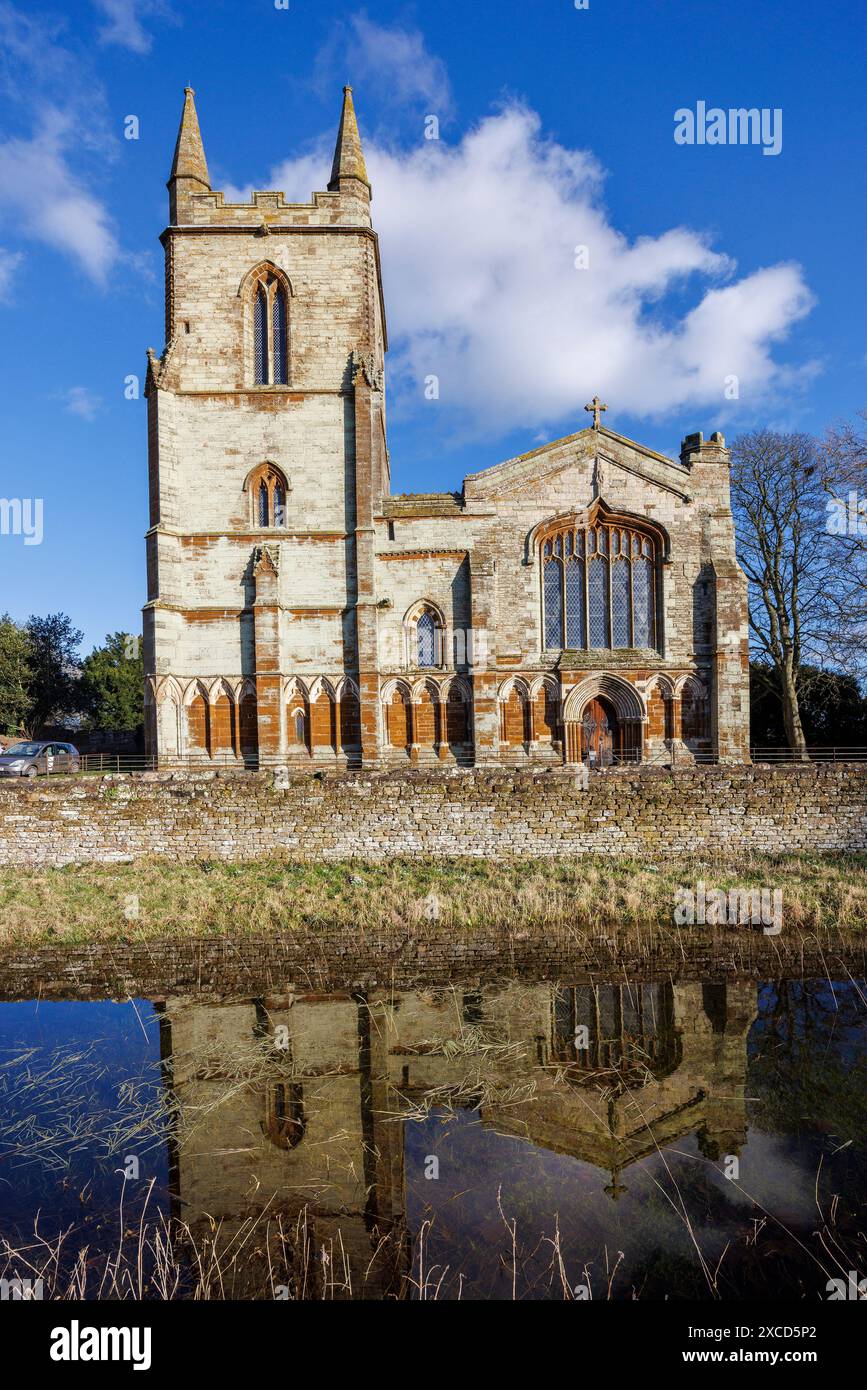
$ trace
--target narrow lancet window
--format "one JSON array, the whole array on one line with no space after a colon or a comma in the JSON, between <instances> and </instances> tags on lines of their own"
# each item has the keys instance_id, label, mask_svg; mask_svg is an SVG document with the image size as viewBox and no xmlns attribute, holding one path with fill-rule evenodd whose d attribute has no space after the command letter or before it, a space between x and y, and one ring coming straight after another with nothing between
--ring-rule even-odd
<instances>
[{"instance_id":1,"label":"narrow lancet window","mask_svg":"<svg viewBox=\"0 0 867 1390\"><path fill-rule=\"evenodd\" d=\"M429 610L424 610L417 620L418 667L431 668L437 666L436 651L436 623L433 615Z\"/></svg>"},{"instance_id":2,"label":"narrow lancet window","mask_svg":"<svg viewBox=\"0 0 867 1390\"><path fill-rule=\"evenodd\" d=\"M257 467L248 477L244 487L249 494L250 524L258 528L287 528L289 485L284 473L272 463L266 462Z\"/></svg>"},{"instance_id":3,"label":"narrow lancet window","mask_svg":"<svg viewBox=\"0 0 867 1390\"><path fill-rule=\"evenodd\" d=\"M269 379L268 370L268 330L267 297L265 287L260 284L257 289L254 305L254 379L256 384L268 384Z\"/></svg>"},{"instance_id":4,"label":"narrow lancet window","mask_svg":"<svg viewBox=\"0 0 867 1390\"><path fill-rule=\"evenodd\" d=\"M274 292L272 308L273 367L273 384L288 384L287 329L286 299L282 288L278 286Z\"/></svg>"}]
</instances>

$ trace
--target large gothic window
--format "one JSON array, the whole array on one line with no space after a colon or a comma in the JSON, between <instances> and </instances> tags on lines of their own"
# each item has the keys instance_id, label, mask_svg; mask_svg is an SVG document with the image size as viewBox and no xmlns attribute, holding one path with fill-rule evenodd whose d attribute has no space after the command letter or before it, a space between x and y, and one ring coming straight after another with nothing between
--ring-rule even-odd
<instances>
[{"instance_id":1,"label":"large gothic window","mask_svg":"<svg viewBox=\"0 0 867 1390\"><path fill-rule=\"evenodd\" d=\"M256 276L252 289L253 345L253 380L255 385L287 385L289 378L289 327L287 294L285 286L274 271L263 268Z\"/></svg>"},{"instance_id":2,"label":"large gothic window","mask_svg":"<svg viewBox=\"0 0 867 1390\"><path fill-rule=\"evenodd\" d=\"M658 543L653 536L613 517L584 527L564 526L548 533L543 539L541 549L544 647L548 650L570 650L651 648L657 646L657 620L656 603Z\"/></svg>"}]
</instances>

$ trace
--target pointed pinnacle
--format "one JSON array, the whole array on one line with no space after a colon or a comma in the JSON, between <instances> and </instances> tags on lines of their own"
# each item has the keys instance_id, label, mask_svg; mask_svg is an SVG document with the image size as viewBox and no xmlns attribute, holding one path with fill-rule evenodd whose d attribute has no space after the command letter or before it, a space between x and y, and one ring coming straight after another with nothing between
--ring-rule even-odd
<instances>
[{"instance_id":1,"label":"pointed pinnacle","mask_svg":"<svg viewBox=\"0 0 867 1390\"><path fill-rule=\"evenodd\" d=\"M206 190L210 190L209 174L194 100L194 90L186 86L183 109L169 182L175 179L186 178L193 179L202 184Z\"/></svg>"},{"instance_id":2,"label":"pointed pinnacle","mask_svg":"<svg viewBox=\"0 0 867 1390\"><path fill-rule=\"evenodd\" d=\"M346 86L331 175L328 187L328 191L338 191L341 179L353 178L365 183L370 189L352 96L352 87Z\"/></svg>"}]
</instances>

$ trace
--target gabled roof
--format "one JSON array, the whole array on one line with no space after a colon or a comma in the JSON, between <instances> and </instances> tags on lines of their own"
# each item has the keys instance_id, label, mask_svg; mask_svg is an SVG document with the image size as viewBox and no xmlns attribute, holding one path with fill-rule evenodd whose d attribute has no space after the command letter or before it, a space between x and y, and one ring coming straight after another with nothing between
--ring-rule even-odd
<instances>
[{"instance_id":1,"label":"gabled roof","mask_svg":"<svg viewBox=\"0 0 867 1390\"><path fill-rule=\"evenodd\" d=\"M601 425L597 428L591 426L489 467L465 475L463 493L451 492L404 494L382 498L382 515L388 519L433 516L468 515L466 502L493 500L506 491L540 479L569 467L579 460L600 459L688 500L691 495L689 469L679 462Z\"/></svg>"},{"instance_id":2,"label":"gabled roof","mask_svg":"<svg viewBox=\"0 0 867 1390\"><path fill-rule=\"evenodd\" d=\"M686 495L684 488L689 478L689 471L680 463L601 425L597 428L591 426L480 471L465 475L464 490L467 499L492 497L503 490L536 480L571 465L579 458L588 459L598 456L605 461L639 475L667 489Z\"/></svg>"}]
</instances>

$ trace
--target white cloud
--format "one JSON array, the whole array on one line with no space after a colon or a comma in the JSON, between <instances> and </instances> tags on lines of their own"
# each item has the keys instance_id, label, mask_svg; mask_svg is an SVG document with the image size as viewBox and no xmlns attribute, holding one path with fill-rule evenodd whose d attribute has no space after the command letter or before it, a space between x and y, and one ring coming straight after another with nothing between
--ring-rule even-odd
<instances>
[{"instance_id":1,"label":"white cloud","mask_svg":"<svg viewBox=\"0 0 867 1390\"><path fill-rule=\"evenodd\" d=\"M62 21L41 16L37 19L8 4L0 3L0 80L10 103L7 130L20 115L20 134L9 133L0 148L0 219L15 236L36 239L73 257L95 281L103 282L119 255L119 248L105 204L88 186L91 156L97 155L102 174L116 151L117 137L110 127L105 93L85 55L68 45Z\"/></svg>"},{"instance_id":2,"label":"white cloud","mask_svg":"<svg viewBox=\"0 0 867 1390\"><path fill-rule=\"evenodd\" d=\"M378 25L363 14L352 18L352 35L349 57L352 75L348 80L370 85L391 102L404 105L422 103L434 113L442 115L452 106L451 88L446 68L442 61L427 51L421 32Z\"/></svg>"},{"instance_id":3,"label":"white cloud","mask_svg":"<svg viewBox=\"0 0 867 1390\"><path fill-rule=\"evenodd\" d=\"M18 267L24 259L21 253L11 251L4 247L0 247L0 302L5 302L9 298L13 278Z\"/></svg>"},{"instance_id":4,"label":"white cloud","mask_svg":"<svg viewBox=\"0 0 867 1390\"><path fill-rule=\"evenodd\" d=\"M152 36L146 31L141 22L143 18L172 18L169 7L158 0L93 0L94 5L109 21L99 30L98 38L103 44L121 46L140 54L148 54L152 46Z\"/></svg>"},{"instance_id":5,"label":"white cloud","mask_svg":"<svg viewBox=\"0 0 867 1390\"><path fill-rule=\"evenodd\" d=\"M282 191L288 201L309 202L313 190L324 190L329 179L337 127L335 122L335 128L330 137L324 136L317 142L314 151L286 161L273 169L264 181L254 186L261 191ZM227 202L250 202L254 184L238 185L222 180L219 186Z\"/></svg>"},{"instance_id":6,"label":"white cloud","mask_svg":"<svg viewBox=\"0 0 867 1390\"><path fill-rule=\"evenodd\" d=\"M659 417L694 406L725 418L725 378L738 376L741 402L765 400L792 378L774 359L773 348L811 307L811 296L798 265L782 264L737 275L736 265L699 231L683 226L630 241L614 227L600 197L602 172L592 156L543 138L536 114L513 103L467 132L457 145L431 140L403 153L367 143L367 163L374 190L373 219L381 237L386 301L392 347L389 364L391 386L423 407L422 382L430 373L440 377L440 406L452 409L452 421L472 433L548 428L583 419L582 405L598 389L611 406L610 421L625 413ZM273 172L269 185L306 198L312 188L324 188L328 165L323 153L288 161ZM576 247L587 247L588 269L575 269Z\"/></svg>"},{"instance_id":7,"label":"white cloud","mask_svg":"<svg viewBox=\"0 0 867 1390\"><path fill-rule=\"evenodd\" d=\"M66 390L61 397L64 403L64 408L68 413L73 414L86 421L90 422L94 420L100 411L102 404L102 398L85 386L74 386Z\"/></svg>"},{"instance_id":8,"label":"white cloud","mask_svg":"<svg viewBox=\"0 0 867 1390\"><path fill-rule=\"evenodd\" d=\"M13 139L0 146L0 214L11 214L23 233L74 256L93 279L103 282L120 252L106 209L70 169L66 149L72 136L69 119L58 111L47 111L39 130L29 138Z\"/></svg>"},{"instance_id":9,"label":"white cloud","mask_svg":"<svg viewBox=\"0 0 867 1390\"><path fill-rule=\"evenodd\" d=\"M9 133L0 148L0 223L5 222L11 234L40 241L72 257L95 282L104 283L122 255L108 207L95 190L105 183L105 171L118 156L117 116L110 112L103 83L97 77L86 39L77 39L64 17L49 13L34 15L0 0L0 90L8 97L7 133L18 120L19 133ZM108 21L98 35L103 42L121 44L138 52L148 52L151 40L142 27L142 18L174 18L164 0L93 0ZM135 266L135 257L128 254L123 258L128 266Z\"/></svg>"},{"instance_id":10,"label":"white cloud","mask_svg":"<svg viewBox=\"0 0 867 1390\"><path fill-rule=\"evenodd\" d=\"M390 128L405 114L435 114L444 120L452 109L452 91L446 67L442 60L427 51L422 33L398 26L390 27L375 23L364 12L332 25L326 42L316 56L311 86L320 97L331 99L339 86L348 83L374 100L379 111L387 116Z\"/></svg>"}]
</instances>

